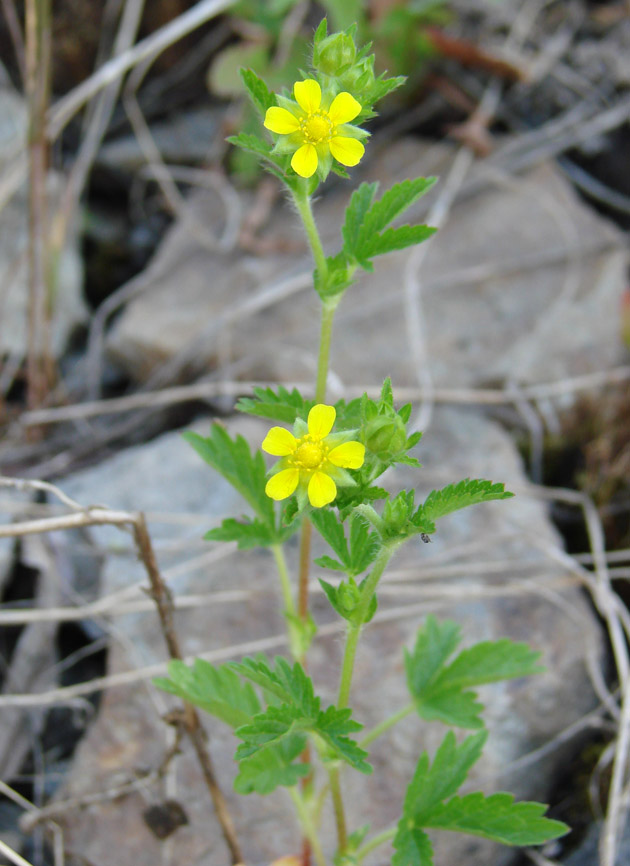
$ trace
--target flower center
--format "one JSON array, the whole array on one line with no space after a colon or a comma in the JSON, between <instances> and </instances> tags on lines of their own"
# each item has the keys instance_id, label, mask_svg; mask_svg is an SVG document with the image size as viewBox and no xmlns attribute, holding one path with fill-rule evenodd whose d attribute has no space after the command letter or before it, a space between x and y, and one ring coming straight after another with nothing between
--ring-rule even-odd
<instances>
[{"instance_id":1,"label":"flower center","mask_svg":"<svg viewBox=\"0 0 630 866\"><path fill-rule=\"evenodd\" d=\"M294 460L297 465L305 469L314 469L320 466L324 459L325 455L325 449L320 442L312 441L302 441L294 453Z\"/></svg>"},{"instance_id":2,"label":"flower center","mask_svg":"<svg viewBox=\"0 0 630 866\"><path fill-rule=\"evenodd\" d=\"M309 115L300 122L301 130L305 139L310 143L315 144L331 137L333 130L333 125L326 113L319 113Z\"/></svg>"}]
</instances>

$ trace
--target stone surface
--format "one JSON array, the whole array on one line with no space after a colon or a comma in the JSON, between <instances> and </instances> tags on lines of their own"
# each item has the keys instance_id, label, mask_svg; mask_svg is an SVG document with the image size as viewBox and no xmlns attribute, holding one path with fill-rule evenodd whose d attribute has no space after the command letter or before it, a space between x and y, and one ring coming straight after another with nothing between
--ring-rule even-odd
<instances>
[{"instance_id":1,"label":"stone surface","mask_svg":"<svg viewBox=\"0 0 630 866\"><path fill-rule=\"evenodd\" d=\"M27 349L27 319L28 279L26 262L28 238L28 208L27 191L17 174L14 180L4 173L19 173L23 171L15 161L25 150L27 119L23 101L13 88L0 67L0 185L0 197L3 205L0 210L0 360L7 355L24 357ZM82 266L76 237L71 236L59 259L54 298L54 312L50 337L52 354L57 358L62 355L70 336L77 326L85 322L86 310L82 297ZM52 209L62 189L63 180L60 175L50 171L48 182ZM7 188L18 190L5 203L4 196Z\"/></svg>"},{"instance_id":2,"label":"stone surface","mask_svg":"<svg viewBox=\"0 0 630 866\"><path fill-rule=\"evenodd\" d=\"M454 387L509 380L532 383L604 369L617 362L620 352L619 309L626 280L627 255L618 232L584 204L553 164L543 164L519 178L498 177L481 191L456 203L445 227L432 238L420 274L422 281L422 316L430 371L436 384ZM187 352L201 370L234 360L242 377L266 379L310 377L316 351L318 306L310 289L255 313L237 312L238 306L255 298L257 292L311 266L300 229L289 209L282 207L274 212L265 233L269 242L293 251L260 257L241 252L218 255L201 249L186 225L174 224L152 263L147 290L130 303L109 332L108 353L131 376L141 381L162 363ZM372 275L361 274L338 310L331 366L346 384L376 383L389 374L397 385L417 383L406 330L409 317L405 304L405 270L410 253L405 251L380 258ZM407 177L436 174L445 177L455 150L447 145L431 146L410 139L392 144L353 177L352 186L336 185L314 207L326 246L333 252L349 193L359 180L380 180L383 189ZM209 198L196 195L189 204L200 221L215 223L220 218ZM409 213L411 221L426 217L427 204L439 193L439 185ZM371 343L368 367L364 350L367 334ZM472 172L480 177L485 167L482 161Z\"/></svg>"},{"instance_id":3,"label":"stone surface","mask_svg":"<svg viewBox=\"0 0 630 866\"><path fill-rule=\"evenodd\" d=\"M599 652L600 630L577 588L559 586L564 576L556 564L540 552L539 544L560 545L542 504L521 490L516 499L476 507L444 519L432 545L409 543L399 555L381 589L379 613L365 633L357 662L353 704L357 718L369 728L406 701L402 654L429 610L460 621L467 642L506 635L543 649L547 672L539 677L488 688L484 693L491 736L474 780L485 789L513 789L520 797L544 798L561 754L553 751L543 761L514 771L509 764L551 738L593 707L594 698L585 669L585 653ZM147 511L160 562L177 596L242 589L248 596L239 602L198 605L176 612L176 622L188 653L222 652L237 658L244 652L233 645L283 633L273 558L266 552L237 553L199 541L202 532L223 517L244 511L234 492L205 466L177 434L169 434L115 456L103 466L83 471L62 483L66 492L78 500ZM63 814L66 848L95 866L111 866L114 838L117 866L153 866L157 861L216 866L226 863L226 853L197 767L186 744L167 781L146 787L126 797ZM79 748L62 797L103 790L160 765L169 744L169 731L159 718L171 701L146 683L106 690L99 714ZM417 451L426 469L392 472L387 481L393 488L417 483L422 496L432 487L464 476L498 478L517 488L525 481L519 457L507 434L496 424L464 410L437 409L434 424ZM343 778L353 828L369 820L378 829L397 819L404 790L423 747L433 752L444 734L442 726L408 718L390 735L374 744L372 758L377 774L371 778L347 772ZM211 750L243 843L247 863L265 863L299 848L290 803L283 790L267 797L238 798L231 791L235 740L220 724L207 719ZM112 673L164 661L165 650L154 614L116 616L108 672ZM435 863L503 866L513 860L514 852L462 837L438 837ZM102 527L93 534L110 552L104 571L104 595L145 579L139 563L121 548L121 533ZM339 634L317 637L308 663L325 702L334 700L342 646ZM176 831L171 843L157 840L141 818L147 806L168 800L179 800L190 822ZM238 418L227 423L258 445L269 425L250 418ZM335 619L321 591L313 590L313 613L320 626ZM334 847L331 816L326 813L324 831L327 851ZM297 564L297 539L286 547L291 568ZM286 651L281 639L269 648L271 653ZM369 862L383 863L383 851ZM455 567L448 575L439 569L445 565ZM204 551L214 559L198 560Z\"/></svg>"}]
</instances>

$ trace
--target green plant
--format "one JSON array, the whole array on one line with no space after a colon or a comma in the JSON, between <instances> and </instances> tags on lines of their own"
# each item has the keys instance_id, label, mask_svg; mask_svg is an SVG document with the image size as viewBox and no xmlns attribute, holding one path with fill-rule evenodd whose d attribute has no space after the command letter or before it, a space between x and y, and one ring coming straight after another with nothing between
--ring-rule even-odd
<instances>
[{"instance_id":1,"label":"green plant","mask_svg":"<svg viewBox=\"0 0 630 866\"><path fill-rule=\"evenodd\" d=\"M328 863L318 831L323 800L331 797L337 828L336 864L358 864L379 845L393 841L393 866L432 866L433 856L428 830L467 833L510 845L536 845L566 833L566 825L545 817L543 804L515 802L511 794L458 793L487 740L476 689L484 684L540 672L539 653L507 639L483 642L458 652L459 626L429 616L404 656L410 700L357 740L361 727L350 706L354 667L362 631L376 613L378 585L393 555L414 536L428 541L441 519L462 508L512 496L501 483L469 478L434 491L418 504L411 489L392 495L376 482L391 465L405 463L412 471L420 465L412 453L422 434L408 430L412 406L395 407L391 381L385 380L380 397L325 404L329 355L335 311L361 270L371 271L375 257L420 243L434 232L427 225L391 225L433 185L434 179L407 180L378 195L378 184L362 183L352 195L345 215L340 249L330 257L324 253L312 210L312 195L331 170L343 176L362 158L368 134L359 124L374 114L374 104L403 81L374 74L374 57L355 45L355 28L329 35L323 20L313 38L312 74L294 84L292 93L273 94L253 70L243 70L243 81L272 140L250 133L239 133L231 142L254 155L284 184L302 221L315 260L314 287L321 301L321 338L314 400L283 387L255 389L253 397L240 400L240 410L279 423L268 431L260 450L253 453L242 437L233 438L217 423L206 438L190 432L186 437L203 459L233 485L251 509L251 516L227 519L206 534L206 539L236 542L240 548L269 547L277 564L292 659L256 657L216 667L198 659L191 668L176 660L158 686L205 710L232 728L239 743L235 755L239 768L234 787L242 794L269 794L280 786L288 788L306 839L319 866ZM370 775L368 746L412 713L424 720L476 731L459 742L449 729L433 758L422 752L402 801L402 818L389 828L348 828L341 781L342 769ZM315 560L319 567L343 575L339 581L320 581L329 603L345 623L345 644L336 704L325 706L306 670L306 656L317 627L309 611L307 589L312 528L327 542L331 553ZM300 572L295 583L288 572L282 545L300 531ZM268 473L262 450L279 459ZM317 774L316 765L326 772L324 785Z\"/></svg>"}]
</instances>

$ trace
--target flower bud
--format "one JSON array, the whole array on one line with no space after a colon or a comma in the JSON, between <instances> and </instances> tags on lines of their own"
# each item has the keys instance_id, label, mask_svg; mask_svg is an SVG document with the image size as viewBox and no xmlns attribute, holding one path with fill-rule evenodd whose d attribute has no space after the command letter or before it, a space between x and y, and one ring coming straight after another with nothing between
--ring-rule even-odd
<instances>
[{"instance_id":1,"label":"flower bud","mask_svg":"<svg viewBox=\"0 0 630 866\"><path fill-rule=\"evenodd\" d=\"M368 422L366 430L366 447L375 454L384 456L398 454L404 449L407 439L405 424L399 416L395 415L391 417L379 416Z\"/></svg>"},{"instance_id":2,"label":"flower bud","mask_svg":"<svg viewBox=\"0 0 630 866\"><path fill-rule=\"evenodd\" d=\"M344 69L354 62L356 50L353 38L348 34L340 32L327 37L314 47L313 64L320 73L333 77L337 76Z\"/></svg>"},{"instance_id":3,"label":"flower bud","mask_svg":"<svg viewBox=\"0 0 630 866\"><path fill-rule=\"evenodd\" d=\"M354 580L351 577L348 582L341 583L338 589L338 602L345 612L352 613L356 607L360 599L361 595L360 591Z\"/></svg>"}]
</instances>

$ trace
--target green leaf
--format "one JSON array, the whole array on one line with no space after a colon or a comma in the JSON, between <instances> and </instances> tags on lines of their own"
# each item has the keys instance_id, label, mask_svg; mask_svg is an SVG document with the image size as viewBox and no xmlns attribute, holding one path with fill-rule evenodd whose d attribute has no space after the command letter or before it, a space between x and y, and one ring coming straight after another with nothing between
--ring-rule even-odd
<instances>
[{"instance_id":1,"label":"green leaf","mask_svg":"<svg viewBox=\"0 0 630 866\"><path fill-rule=\"evenodd\" d=\"M345 221L342 229L342 233L345 243L345 250L353 256L358 246L362 225L378 188L378 183L374 183L363 183L353 192L345 214Z\"/></svg>"},{"instance_id":2,"label":"green leaf","mask_svg":"<svg viewBox=\"0 0 630 866\"><path fill-rule=\"evenodd\" d=\"M364 269L369 264L368 260L376 256L403 249L420 243L435 233L437 229L425 225L407 226L397 228L389 228L381 234L374 236L363 244L357 252L357 258ZM371 270L371 265L367 269Z\"/></svg>"},{"instance_id":3,"label":"green leaf","mask_svg":"<svg viewBox=\"0 0 630 866\"><path fill-rule=\"evenodd\" d=\"M242 726L250 721L261 709L260 703L253 688L247 683L243 683L235 672L228 666L215 667L207 661L196 659L192 667L188 667L182 660L172 660L168 666L169 678L156 678L153 683L159 688L177 696L222 720L232 727Z\"/></svg>"},{"instance_id":4,"label":"green leaf","mask_svg":"<svg viewBox=\"0 0 630 866\"><path fill-rule=\"evenodd\" d=\"M369 531L369 525L357 515L353 516L350 522L350 534L349 545L345 535L344 525L336 516L332 510L321 509L311 514L311 520L318 531L331 547L338 558L338 563L326 556L314 561L324 567L344 571L349 577L354 577L360 574L372 564L378 553L380 545L377 533Z\"/></svg>"},{"instance_id":5,"label":"green leaf","mask_svg":"<svg viewBox=\"0 0 630 866\"><path fill-rule=\"evenodd\" d=\"M360 234L361 244L369 242L370 238L384 229L430 189L437 181L437 177L419 178L405 180L396 184L386 191L380 199L372 205L361 226Z\"/></svg>"},{"instance_id":6,"label":"green leaf","mask_svg":"<svg viewBox=\"0 0 630 866\"><path fill-rule=\"evenodd\" d=\"M426 833L413 827L406 827L403 818L399 824L397 833L394 842L395 852L391 860L391 866L433 866L433 848L430 840Z\"/></svg>"},{"instance_id":7,"label":"green leaf","mask_svg":"<svg viewBox=\"0 0 630 866\"><path fill-rule=\"evenodd\" d=\"M276 389L254 387L255 398L241 398L236 405L237 410L253 415L289 424L293 424L298 417L306 421L310 410L315 403L315 400L306 400L295 388L290 392L280 384Z\"/></svg>"},{"instance_id":8,"label":"green leaf","mask_svg":"<svg viewBox=\"0 0 630 866\"><path fill-rule=\"evenodd\" d=\"M267 109L276 105L275 95L270 92L265 82L251 69L241 68L240 75L254 105L260 115L264 118Z\"/></svg>"},{"instance_id":9,"label":"green leaf","mask_svg":"<svg viewBox=\"0 0 630 866\"><path fill-rule=\"evenodd\" d=\"M237 135L228 137L226 140L231 144L247 152L255 155L266 163L266 169L284 182L285 178L283 160L273 153L270 145L265 141L256 135L242 132Z\"/></svg>"},{"instance_id":10,"label":"green leaf","mask_svg":"<svg viewBox=\"0 0 630 866\"><path fill-rule=\"evenodd\" d=\"M270 546L278 543L277 533L271 530L269 526L258 521L245 517L240 520L229 518L223 520L221 526L210 530L204 536L204 540L229 542L236 541L239 549L244 550L262 546Z\"/></svg>"},{"instance_id":11,"label":"green leaf","mask_svg":"<svg viewBox=\"0 0 630 866\"><path fill-rule=\"evenodd\" d=\"M522 643L515 643L508 639L481 642L463 651L447 666L447 660L454 652L460 640L460 630L456 623L449 621L439 622L430 614L424 626L419 630L413 652L404 651L408 686L419 715L426 720L438 720L450 725L469 728L480 728L483 724L479 714L483 708L475 692L467 691L470 687L533 674L543 670L537 664L540 654Z\"/></svg>"},{"instance_id":12,"label":"green leaf","mask_svg":"<svg viewBox=\"0 0 630 866\"><path fill-rule=\"evenodd\" d=\"M280 742L277 746L259 750L256 754L240 761L238 774L234 782L234 787L238 794L257 793L263 795L270 793L280 786L291 787L297 784L300 778L309 774L311 768L309 764L301 762L292 763L305 748L306 737L302 735L292 735Z\"/></svg>"},{"instance_id":13,"label":"green leaf","mask_svg":"<svg viewBox=\"0 0 630 866\"><path fill-rule=\"evenodd\" d=\"M275 513L272 500L265 494L266 478L266 469L262 452L256 451L253 455L246 440L240 434L233 439L219 423L214 423L207 438L192 432L183 433L184 439L192 445L201 457L231 484L251 506L264 525L275 531Z\"/></svg>"},{"instance_id":14,"label":"green leaf","mask_svg":"<svg viewBox=\"0 0 630 866\"><path fill-rule=\"evenodd\" d=\"M535 802L516 802L513 795L506 793L499 793L487 796L480 792L475 792L462 797L455 797L435 808L431 814L424 819L423 826L431 828L470 834L511 846L524 846L539 845L569 833L569 827L562 822L543 817L547 809L546 805Z\"/></svg>"},{"instance_id":15,"label":"green leaf","mask_svg":"<svg viewBox=\"0 0 630 866\"><path fill-rule=\"evenodd\" d=\"M504 484L481 479L465 479L456 484L451 484L440 490L433 490L418 510L422 517L433 521L460 509L479 503L512 498L515 494L505 491Z\"/></svg>"},{"instance_id":16,"label":"green leaf","mask_svg":"<svg viewBox=\"0 0 630 866\"><path fill-rule=\"evenodd\" d=\"M351 719L351 709L338 710L333 705L322 711L320 707L321 701L314 693L312 681L297 662L291 667L285 659L277 656L273 669L263 657L246 658L240 663L233 663L229 666L236 672L256 683L283 703L279 706L268 706L265 711L254 716L249 723L237 729L236 733L243 741L236 753L237 760L248 759L263 749L277 745L294 733L307 733L316 736L326 744L333 758L342 760L364 773L371 773L371 767L366 761L367 753L346 735L360 731L363 726Z\"/></svg>"}]
</instances>

